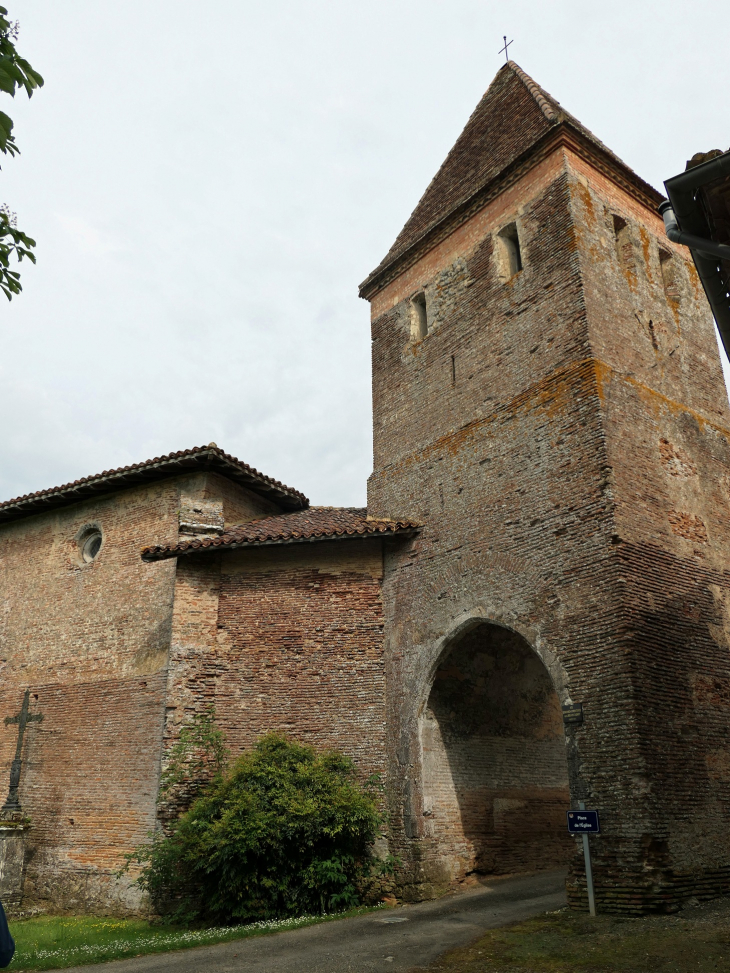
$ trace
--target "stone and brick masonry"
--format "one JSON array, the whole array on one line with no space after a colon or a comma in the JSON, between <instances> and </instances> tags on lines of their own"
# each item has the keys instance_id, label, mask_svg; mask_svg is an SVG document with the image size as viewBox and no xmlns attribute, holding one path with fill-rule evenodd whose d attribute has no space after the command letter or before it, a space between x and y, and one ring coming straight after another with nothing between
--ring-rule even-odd
<instances>
[{"instance_id":1,"label":"stone and brick masonry","mask_svg":"<svg viewBox=\"0 0 730 973\"><path fill-rule=\"evenodd\" d=\"M675 909L689 896L710 897L730 890L730 519L730 418L711 319L688 253L667 241L656 208L661 197L511 62L502 68L386 258L360 288L372 306L374 462L366 510L312 508L302 495L236 461L211 444L0 505L0 718L17 712L26 687L44 720L27 728L20 799L28 816L23 902L73 910L132 912L144 906L134 888L114 876L126 853L156 825L160 768L183 723L212 702L235 753L272 728L352 755L362 775L383 774L390 811L390 848L402 858L401 893L417 899L482 875L570 864L570 902L585 907L583 861L566 831L565 810L580 799L601 812L602 834L591 840L599 910L625 912ZM104 535L100 552L86 564L78 544L91 527ZM583 703L584 723L564 728L560 703ZM11 728L1 728L0 765L8 770L15 742Z\"/></svg>"},{"instance_id":2,"label":"stone and brick masonry","mask_svg":"<svg viewBox=\"0 0 730 973\"><path fill-rule=\"evenodd\" d=\"M412 518L425 525L406 550L386 556L384 585L390 777L396 792L396 843L409 860L421 859L413 878L426 886L454 877L456 862L438 824L444 815L450 836L465 831L462 854L514 854L509 827L533 835L549 822L569 780L572 799L600 809L604 833L591 841L599 909L637 911L675 907L684 896L717 894L730 888L730 654L728 643L730 417L711 318L688 253L668 242L655 209L661 198L512 63L503 67L385 261L361 287L372 306L375 463L367 500L371 516ZM528 717L541 689L523 667L525 644L541 659L561 702L582 702L586 722L567 732L567 765L562 778L552 748L535 768L519 759L495 773L480 754L487 740L491 758L534 733L545 748L557 734L557 713ZM521 729L512 718L500 727L492 710L477 727L470 707L452 708L444 721L443 692L433 681L451 658L464 660L451 677L471 686L478 652L483 660L482 705L492 704L491 673L497 673L508 701L527 712ZM581 859L572 858L570 900L577 904L585 894ZM505 628L514 634L511 683L507 678ZM414 305L426 301L427 331L414 325ZM438 772L446 758L452 776ZM464 638L474 646L464 659Z\"/></svg>"},{"instance_id":3,"label":"stone and brick masonry","mask_svg":"<svg viewBox=\"0 0 730 973\"><path fill-rule=\"evenodd\" d=\"M323 748L341 748L354 758L363 777L385 772L385 698L381 585L384 537L412 531L412 525L366 520L365 511L309 508L305 497L255 474L214 447L203 447L27 498L0 506L0 564L4 608L0 716L16 713L26 687L31 687L32 711L43 713L43 722L28 725L20 793L23 812L29 816L21 905L70 911L134 913L144 906L130 876L118 878L125 854L144 841L167 810L157 805L161 766L183 723L213 703L233 754L249 747L267 730L279 730ZM0 831L0 895L18 900L15 845ZM103 544L95 559L85 563L79 541L92 528L102 531ZM0 737L0 764L8 772L15 747L16 732L8 726Z\"/></svg>"}]
</instances>

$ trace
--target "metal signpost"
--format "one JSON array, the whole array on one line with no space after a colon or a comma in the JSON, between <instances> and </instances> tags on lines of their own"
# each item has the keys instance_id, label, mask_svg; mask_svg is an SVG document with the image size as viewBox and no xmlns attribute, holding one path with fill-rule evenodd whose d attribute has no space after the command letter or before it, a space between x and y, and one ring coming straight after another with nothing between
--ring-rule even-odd
<instances>
[{"instance_id":1,"label":"metal signpost","mask_svg":"<svg viewBox=\"0 0 730 973\"><path fill-rule=\"evenodd\" d=\"M589 906L589 910L591 917L596 915L593 881L588 834L600 834L600 824L598 810L586 810L585 803L581 801L579 805L579 810L571 810L567 812L568 830L570 834L580 834L582 838L585 863L586 877Z\"/></svg>"}]
</instances>

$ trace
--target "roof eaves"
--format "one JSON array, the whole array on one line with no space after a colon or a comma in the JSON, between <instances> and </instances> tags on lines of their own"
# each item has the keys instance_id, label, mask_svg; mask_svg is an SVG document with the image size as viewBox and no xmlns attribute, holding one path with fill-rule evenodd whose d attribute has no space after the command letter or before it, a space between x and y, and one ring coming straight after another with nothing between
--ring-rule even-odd
<instances>
[{"instance_id":1,"label":"roof eaves","mask_svg":"<svg viewBox=\"0 0 730 973\"><path fill-rule=\"evenodd\" d=\"M303 494L263 474L214 446L197 447L117 469L104 471L54 488L25 495L0 503L0 523L19 519L49 509L75 503L101 492L114 492L125 484L132 485L151 480L162 479L201 469L226 475L255 492L273 499L278 505L291 510L305 509L310 503Z\"/></svg>"},{"instance_id":2,"label":"roof eaves","mask_svg":"<svg viewBox=\"0 0 730 973\"><path fill-rule=\"evenodd\" d=\"M589 137L586 131L565 112L562 118L526 151L507 166L496 176L479 188L466 200L429 228L410 246L390 259L386 258L360 285L359 296L369 300L380 290L410 267L488 203L520 179L527 171L557 148L560 143L569 136L572 147L584 158L646 206L653 209L664 197L626 165L595 137Z\"/></svg>"},{"instance_id":3,"label":"roof eaves","mask_svg":"<svg viewBox=\"0 0 730 973\"><path fill-rule=\"evenodd\" d=\"M402 537L413 536L421 527L414 524L373 531L343 531L324 533L307 536L294 536L261 540L236 540L228 541L223 537L213 539L209 541L196 541L174 546L159 546L143 548L141 554L142 561L151 562L199 553L212 553L237 549L244 549L339 540L366 539L384 539L395 536Z\"/></svg>"}]
</instances>

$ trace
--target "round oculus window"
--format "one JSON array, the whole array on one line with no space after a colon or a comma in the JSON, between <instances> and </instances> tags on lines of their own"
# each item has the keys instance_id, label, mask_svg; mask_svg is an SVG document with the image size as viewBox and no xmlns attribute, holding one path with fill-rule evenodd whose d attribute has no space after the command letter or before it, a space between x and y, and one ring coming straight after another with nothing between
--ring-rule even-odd
<instances>
[{"instance_id":1,"label":"round oculus window","mask_svg":"<svg viewBox=\"0 0 730 973\"><path fill-rule=\"evenodd\" d=\"M100 550L102 542L102 535L100 530L92 530L83 537L80 544L82 558L84 562L89 563L95 559Z\"/></svg>"}]
</instances>

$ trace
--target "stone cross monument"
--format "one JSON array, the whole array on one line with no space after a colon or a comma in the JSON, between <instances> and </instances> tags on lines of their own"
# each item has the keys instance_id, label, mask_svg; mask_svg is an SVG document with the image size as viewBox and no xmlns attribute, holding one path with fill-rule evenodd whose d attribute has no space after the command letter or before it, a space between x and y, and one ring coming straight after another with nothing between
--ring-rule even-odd
<instances>
[{"instance_id":1,"label":"stone cross monument","mask_svg":"<svg viewBox=\"0 0 730 973\"><path fill-rule=\"evenodd\" d=\"M4 805L0 810L0 898L11 911L19 907L22 899L25 869L25 834L29 826L27 820L24 820L18 794L21 773L23 740L28 723L43 721L43 714L29 714L30 698L30 691L26 689L19 714L4 719L5 725L18 724L18 735L15 756L11 764L9 792Z\"/></svg>"},{"instance_id":2,"label":"stone cross monument","mask_svg":"<svg viewBox=\"0 0 730 973\"><path fill-rule=\"evenodd\" d=\"M43 714L29 714L29 707L30 690L26 689L20 712L13 717L6 717L4 721L6 725L18 724L18 736L15 757L11 766L9 791L5 804L0 810L0 817L5 818L17 814L22 810L19 800L18 793L22 762L21 758L24 735L28 723L43 721Z\"/></svg>"}]
</instances>

